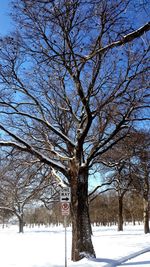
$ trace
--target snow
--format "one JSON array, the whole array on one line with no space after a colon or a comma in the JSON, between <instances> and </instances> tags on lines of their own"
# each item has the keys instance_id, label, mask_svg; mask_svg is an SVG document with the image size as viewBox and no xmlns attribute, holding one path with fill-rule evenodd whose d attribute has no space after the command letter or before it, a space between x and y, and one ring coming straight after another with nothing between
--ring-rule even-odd
<instances>
[{"instance_id":1,"label":"snow","mask_svg":"<svg viewBox=\"0 0 150 267\"><path fill-rule=\"evenodd\" d=\"M65 267L65 232L63 226L55 226L47 227L43 226L31 228L27 227L24 228L24 234L19 234L17 226L9 226L3 229L0 225L0 266L5 267ZM93 227L93 242L97 257L95 260L82 259L80 262L71 262L71 227L67 227L67 267L113 267L117 266L136 267L146 267L150 266L150 234L144 234L143 229L143 225L134 225L131 224L124 226L124 232L117 232L117 226L108 227L108 226Z\"/></svg>"}]
</instances>

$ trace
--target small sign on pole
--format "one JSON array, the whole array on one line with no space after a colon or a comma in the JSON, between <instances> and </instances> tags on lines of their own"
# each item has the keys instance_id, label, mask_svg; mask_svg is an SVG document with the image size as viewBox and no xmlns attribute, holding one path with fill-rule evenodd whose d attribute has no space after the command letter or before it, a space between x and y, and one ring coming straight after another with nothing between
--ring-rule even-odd
<instances>
[{"instance_id":1,"label":"small sign on pole","mask_svg":"<svg viewBox=\"0 0 150 267\"><path fill-rule=\"evenodd\" d=\"M70 187L64 187L60 192L60 196L61 208L61 212L64 217L64 221L65 233L65 267L67 267L67 225L66 221L67 217L70 213L70 209L71 195L71 191Z\"/></svg>"},{"instance_id":2,"label":"small sign on pole","mask_svg":"<svg viewBox=\"0 0 150 267\"><path fill-rule=\"evenodd\" d=\"M71 191L70 187L66 187L62 188L62 190L60 192L60 202L65 202L70 203L71 201Z\"/></svg>"},{"instance_id":3,"label":"small sign on pole","mask_svg":"<svg viewBox=\"0 0 150 267\"><path fill-rule=\"evenodd\" d=\"M61 203L61 212L63 216L68 216L70 213L70 204L66 202L67 203L63 202L65 203Z\"/></svg>"}]
</instances>

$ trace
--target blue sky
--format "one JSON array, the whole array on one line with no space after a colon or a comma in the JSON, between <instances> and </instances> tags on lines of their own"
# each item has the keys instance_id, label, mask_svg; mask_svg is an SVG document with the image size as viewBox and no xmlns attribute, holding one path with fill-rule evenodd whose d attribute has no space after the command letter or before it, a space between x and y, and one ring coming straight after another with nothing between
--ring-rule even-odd
<instances>
[{"instance_id":1,"label":"blue sky","mask_svg":"<svg viewBox=\"0 0 150 267\"><path fill-rule=\"evenodd\" d=\"M12 1L8 0L0 0L0 33L1 37L3 35L5 35L11 30L12 26L12 22L10 16L9 18L10 8L10 2Z\"/></svg>"},{"instance_id":2,"label":"blue sky","mask_svg":"<svg viewBox=\"0 0 150 267\"><path fill-rule=\"evenodd\" d=\"M1 36L5 35L9 33L13 27L12 26L12 21L9 15L10 11L10 6L11 0L0 0L0 34ZM141 26L149 20L150 4L147 4L145 7L144 15L140 15L140 17L138 13L138 16L136 10L137 9L131 10L130 14L130 18L135 21L136 21L137 27L137 28ZM133 2L134 4L138 3L145 3L148 1L142 0L133 0L132 4ZM144 12L140 13L143 14L143 13Z\"/></svg>"}]
</instances>

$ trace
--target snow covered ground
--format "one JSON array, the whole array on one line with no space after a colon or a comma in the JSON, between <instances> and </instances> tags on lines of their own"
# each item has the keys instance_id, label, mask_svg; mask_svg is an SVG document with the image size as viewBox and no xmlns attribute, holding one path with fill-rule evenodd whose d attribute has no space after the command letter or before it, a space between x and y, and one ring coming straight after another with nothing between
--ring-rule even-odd
<instances>
[{"instance_id":1,"label":"snow covered ground","mask_svg":"<svg viewBox=\"0 0 150 267\"><path fill-rule=\"evenodd\" d=\"M24 234L19 234L17 226L10 226L7 228L2 229L0 225L0 266L3 267L65 267L64 250L64 244L65 240L64 235L64 230L63 226L46 228L47 227L39 227L31 228L25 227L25 231ZM71 248L71 228L67 228L67 267L113 267L117 266L128 267L150 267L150 234L145 235L143 232L143 225L137 225L134 226L130 225L125 226L123 232L118 232L116 226L108 227L93 227L93 242L97 257L94 261L84 259L78 262L74 263L70 260ZM134 257L138 255L141 256Z\"/></svg>"}]
</instances>

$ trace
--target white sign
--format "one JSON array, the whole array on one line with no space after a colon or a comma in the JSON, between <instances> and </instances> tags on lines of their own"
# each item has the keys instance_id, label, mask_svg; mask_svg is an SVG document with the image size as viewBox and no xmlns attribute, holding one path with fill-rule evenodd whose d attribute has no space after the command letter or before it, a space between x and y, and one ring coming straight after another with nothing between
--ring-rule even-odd
<instances>
[{"instance_id":1,"label":"white sign","mask_svg":"<svg viewBox=\"0 0 150 267\"><path fill-rule=\"evenodd\" d=\"M63 216L68 216L70 213L70 204L68 203L61 203L61 212Z\"/></svg>"},{"instance_id":2,"label":"white sign","mask_svg":"<svg viewBox=\"0 0 150 267\"><path fill-rule=\"evenodd\" d=\"M65 203L70 203L71 201L71 191L70 187L65 187L61 189L60 194L60 202Z\"/></svg>"}]
</instances>

